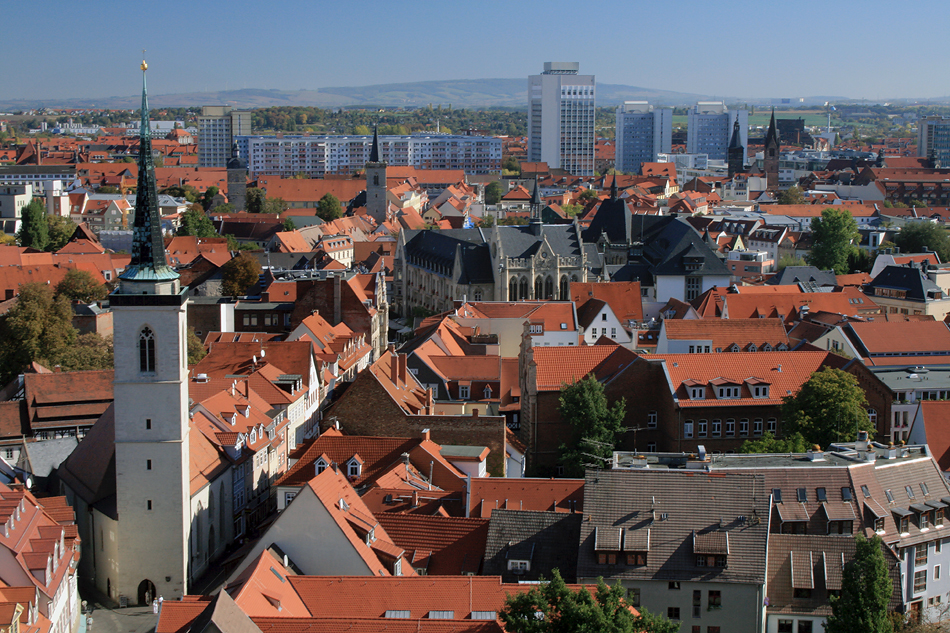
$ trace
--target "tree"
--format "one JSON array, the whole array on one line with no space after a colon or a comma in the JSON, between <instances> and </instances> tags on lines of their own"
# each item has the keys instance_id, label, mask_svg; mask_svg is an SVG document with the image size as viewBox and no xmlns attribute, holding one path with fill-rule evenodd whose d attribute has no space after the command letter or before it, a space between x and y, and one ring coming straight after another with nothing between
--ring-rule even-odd
<instances>
[{"instance_id":1,"label":"tree","mask_svg":"<svg viewBox=\"0 0 950 633\"><path fill-rule=\"evenodd\" d=\"M833 270L837 274L846 274L848 270L847 263L849 254L853 248L852 243L859 239L860 235L857 228L857 224L847 209L826 208L822 213L820 218L812 218L811 227L813 235L813 247L807 259L808 263L822 270Z\"/></svg>"},{"instance_id":2,"label":"tree","mask_svg":"<svg viewBox=\"0 0 950 633\"><path fill-rule=\"evenodd\" d=\"M585 203L599 199L599 194L595 190L591 189L585 189L585 191L580 194L579 199L582 203Z\"/></svg>"},{"instance_id":3,"label":"tree","mask_svg":"<svg viewBox=\"0 0 950 633\"><path fill-rule=\"evenodd\" d=\"M282 230L286 232L293 231L296 229L296 225L293 220L294 219L287 217L283 222L282 226Z\"/></svg>"},{"instance_id":4,"label":"tree","mask_svg":"<svg viewBox=\"0 0 950 633\"><path fill-rule=\"evenodd\" d=\"M253 187L246 190L245 206L248 213L263 213L266 196L266 193L261 188Z\"/></svg>"},{"instance_id":5,"label":"tree","mask_svg":"<svg viewBox=\"0 0 950 633\"><path fill-rule=\"evenodd\" d=\"M196 334L194 328L189 328L187 334L187 348L188 362L189 366L194 365L201 361L207 354L207 352L203 344Z\"/></svg>"},{"instance_id":6,"label":"tree","mask_svg":"<svg viewBox=\"0 0 950 633\"><path fill-rule=\"evenodd\" d=\"M679 630L679 624L648 612L644 609L640 616L634 616L623 598L625 591L619 582L610 589L601 578L593 595L584 586L575 591L567 587L559 572L556 568L551 580L534 587L529 591L508 596L499 616L504 624L504 629L510 633L564 633L587 632L622 633L674 633Z\"/></svg>"},{"instance_id":7,"label":"tree","mask_svg":"<svg viewBox=\"0 0 950 633\"><path fill-rule=\"evenodd\" d=\"M206 238L219 237L218 233L215 229L211 220L202 209L200 204L192 204L183 214L179 228L177 232L177 236L194 236L200 238Z\"/></svg>"},{"instance_id":8,"label":"tree","mask_svg":"<svg viewBox=\"0 0 950 633\"><path fill-rule=\"evenodd\" d=\"M613 450L625 431L623 423L625 412L625 400L621 399L609 406L602 384L592 374L572 384L562 386L559 402L559 411L562 419L573 427L573 436L570 445L561 445L561 461L564 466L566 477L583 477L586 463L604 463L611 458Z\"/></svg>"},{"instance_id":9,"label":"tree","mask_svg":"<svg viewBox=\"0 0 950 633\"><path fill-rule=\"evenodd\" d=\"M806 204L805 194L799 186L795 184L780 193L778 197L778 204L782 205Z\"/></svg>"},{"instance_id":10,"label":"tree","mask_svg":"<svg viewBox=\"0 0 950 633\"><path fill-rule=\"evenodd\" d=\"M941 262L950 261L950 233L938 224L926 221L921 221L904 225L895 237L895 243L903 253L920 253L927 249L936 252Z\"/></svg>"},{"instance_id":11,"label":"tree","mask_svg":"<svg viewBox=\"0 0 950 633\"><path fill-rule=\"evenodd\" d=\"M504 190L500 182L496 181L493 181L487 185L485 189L485 203L492 205L497 204L501 199L504 194Z\"/></svg>"},{"instance_id":12,"label":"tree","mask_svg":"<svg viewBox=\"0 0 950 633\"><path fill-rule=\"evenodd\" d=\"M800 433L795 433L787 436L781 439L775 437L771 432L768 432L759 439L753 440L747 440L740 446L739 453L805 453L810 447L803 437Z\"/></svg>"},{"instance_id":13,"label":"tree","mask_svg":"<svg viewBox=\"0 0 950 633\"><path fill-rule=\"evenodd\" d=\"M264 204L263 213L276 215L282 213L286 210L288 205L286 203L283 199L278 197L279 198L265 198Z\"/></svg>"},{"instance_id":14,"label":"tree","mask_svg":"<svg viewBox=\"0 0 950 633\"><path fill-rule=\"evenodd\" d=\"M910 206L912 207L919 208L926 208L927 204L924 202L920 200L916 199L912 199L910 202Z\"/></svg>"},{"instance_id":15,"label":"tree","mask_svg":"<svg viewBox=\"0 0 950 633\"><path fill-rule=\"evenodd\" d=\"M65 295L55 296L52 288L45 283L33 282L20 286L16 303L0 321L0 383L6 384L24 370L33 361L49 364L55 361L61 350L73 344L78 334L71 324L72 312L70 302Z\"/></svg>"},{"instance_id":16,"label":"tree","mask_svg":"<svg viewBox=\"0 0 950 633\"><path fill-rule=\"evenodd\" d=\"M803 258L792 255L783 255L779 260L777 267L779 271L780 271L789 266L803 266L807 265L805 260Z\"/></svg>"},{"instance_id":17,"label":"tree","mask_svg":"<svg viewBox=\"0 0 950 633\"><path fill-rule=\"evenodd\" d=\"M103 185L98 188L97 193L104 194L109 194L113 195L122 193L118 187L109 185Z\"/></svg>"},{"instance_id":18,"label":"tree","mask_svg":"<svg viewBox=\"0 0 950 633\"><path fill-rule=\"evenodd\" d=\"M21 225L17 235L18 244L22 247L28 247L44 251L49 243L49 226L46 216L46 210L42 200L34 197L21 211Z\"/></svg>"},{"instance_id":19,"label":"tree","mask_svg":"<svg viewBox=\"0 0 950 633\"><path fill-rule=\"evenodd\" d=\"M98 370L112 369L114 365L114 350L112 337L105 338L95 332L90 332L78 336L73 344L62 348L55 357L53 361L64 370L69 371Z\"/></svg>"},{"instance_id":20,"label":"tree","mask_svg":"<svg viewBox=\"0 0 950 633\"><path fill-rule=\"evenodd\" d=\"M509 156L504 159L502 165L503 170L509 171L511 172L520 173L521 169L519 161L513 156Z\"/></svg>"},{"instance_id":21,"label":"tree","mask_svg":"<svg viewBox=\"0 0 950 633\"><path fill-rule=\"evenodd\" d=\"M579 214L583 210L584 206L577 204L567 204L561 206L561 209L567 217L573 217Z\"/></svg>"},{"instance_id":22,"label":"tree","mask_svg":"<svg viewBox=\"0 0 950 633\"><path fill-rule=\"evenodd\" d=\"M891 633L893 629L892 624L888 616L888 606L893 590L893 584L888 573L887 564L882 548L881 538L876 535L869 540L859 531L855 537L856 550L854 558L844 566L840 596L831 596L830 600L832 612L825 626L826 633L848 633L859 630L863 633Z\"/></svg>"},{"instance_id":23,"label":"tree","mask_svg":"<svg viewBox=\"0 0 950 633\"><path fill-rule=\"evenodd\" d=\"M236 210L232 203L224 203L214 207L211 211L213 216L219 216L234 213Z\"/></svg>"},{"instance_id":24,"label":"tree","mask_svg":"<svg viewBox=\"0 0 950 633\"><path fill-rule=\"evenodd\" d=\"M368 126L364 125L357 125L354 129L354 134L357 135L367 136L371 134L372 130Z\"/></svg>"},{"instance_id":25,"label":"tree","mask_svg":"<svg viewBox=\"0 0 950 633\"><path fill-rule=\"evenodd\" d=\"M202 197L202 205L205 211L206 210L210 209L212 203L214 198L219 192L219 188L213 185L208 187Z\"/></svg>"},{"instance_id":26,"label":"tree","mask_svg":"<svg viewBox=\"0 0 950 633\"><path fill-rule=\"evenodd\" d=\"M67 217L52 215L47 215L48 233L49 241L47 245L46 250L53 252L58 251L66 245L75 233L76 225L72 220Z\"/></svg>"},{"instance_id":27,"label":"tree","mask_svg":"<svg viewBox=\"0 0 950 633\"><path fill-rule=\"evenodd\" d=\"M88 271L79 269L69 269L63 279L56 285L54 293L57 297L64 296L71 302L76 301L87 304L104 299L108 294L108 287L104 284L97 281Z\"/></svg>"},{"instance_id":28,"label":"tree","mask_svg":"<svg viewBox=\"0 0 950 633\"><path fill-rule=\"evenodd\" d=\"M224 236L227 240L228 246L228 250L232 252L239 251L251 251L258 250L258 248L255 244L242 242L238 242L232 233Z\"/></svg>"},{"instance_id":29,"label":"tree","mask_svg":"<svg viewBox=\"0 0 950 633\"><path fill-rule=\"evenodd\" d=\"M782 414L784 421L784 432L788 437L799 432L806 442L824 447L839 441L855 441L858 430L868 431L872 438L876 431L868 415L865 395L854 376L842 370L827 367L813 373L797 394L783 398Z\"/></svg>"},{"instance_id":30,"label":"tree","mask_svg":"<svg viewBox=\"0 0 950 633\"><path fill-rule=\"evenodd\" d=\"M256 258L246 253L242 253L229 261L221 267L222 277L222 292L229 296L236 296L244 294L248 288L257 282L261 273L261 268Z\"/></svg>"},{"instance_id":31,"label":"tree","mask_svg":"<svg viewBox=\"0 0 950 633\"><path fill-rule=\"evenodd\" d=\"M342 217L342 210L340 202L333 194L327 193L319 200L316 211L316 215L325 221L331 221L336 219Z\"/></svg>"}]
</instances>

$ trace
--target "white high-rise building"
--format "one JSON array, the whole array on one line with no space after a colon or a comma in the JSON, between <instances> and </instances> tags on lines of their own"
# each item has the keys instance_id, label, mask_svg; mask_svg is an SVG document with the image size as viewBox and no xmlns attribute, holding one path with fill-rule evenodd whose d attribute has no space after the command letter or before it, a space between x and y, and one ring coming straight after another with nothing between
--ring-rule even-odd
<instances>
[{"instance_id":1,"label":"white high-rise building","mask_svg":"<svg viewBox=\"0 0 950 633\"><path fill-rule=\"evenodd\" d=\"M251 111L245 110L234 110L229 106L203 106L201 114L198 118L198 154L200 167L226 167L231 155L232 147L235 137L251 134Z\"/></svg>"},{"instance_id":2,"label":"white high-rise building","mask_svg":"<svg viewBox=\"0 0 950 633\"><path fill-rule=\"evenodd\" d=\"M533 162L546 162L550 168L559 168L579 176L590 176L594 174L595 142L594 128L595 118L595 75L579 75L579 62L545 62L543 74L528 76L529 137L528 142L528 161Z\"/></svg>"},{"instance_id":3,"label":"white high-rise building","mask_svg":"<svg viewBox=\"0 0 950 633\"><path fill-rule=\"evenodd\" d=\"M741 143L744 148L748 148L748 110L742 109L729 111L723 102L700 101L689 111L687 127L687 154L707 154L709 160L727 160L729 147L734 123L739 118ZM747 159L744 149L743 164Z\"/></svg>"},{"instance_id":4,"label":"white high-rise building","mask_svg":"<svg viewBox=\"0 0 950 633\"><path fill-rule=\"evenodd\" d=\"M615 161L615 168L626 173L639 173L641 162L656 162L658 153L671 153L672 141L672 122L673 110L669 108L656 109L646 101L626 101L616 110Z\"/></svg>"}]
</instances>

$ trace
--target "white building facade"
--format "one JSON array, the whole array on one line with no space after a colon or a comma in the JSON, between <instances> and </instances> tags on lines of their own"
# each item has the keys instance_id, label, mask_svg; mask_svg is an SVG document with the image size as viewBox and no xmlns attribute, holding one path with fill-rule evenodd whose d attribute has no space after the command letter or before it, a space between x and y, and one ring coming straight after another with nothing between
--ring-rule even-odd
<instances>
[{"instance_id":1,"label":"white building facade","mask_svg":"<svg viewBox=\"0 0 950 633\"><path fill-rule=\"evenodd\" d=\"M594 75L580 75L578 62L545 62L543 74L528 76L528 160L532 162L546 162L550 168L563 169L576 176L592 176L594 172L594 130L596 85Z\"/></svg>"}]
</instances>

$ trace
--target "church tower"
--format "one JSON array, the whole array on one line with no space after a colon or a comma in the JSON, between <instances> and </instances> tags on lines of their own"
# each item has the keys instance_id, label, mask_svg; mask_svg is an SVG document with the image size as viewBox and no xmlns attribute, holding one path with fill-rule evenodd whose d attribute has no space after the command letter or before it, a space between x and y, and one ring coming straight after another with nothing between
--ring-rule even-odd
<instances>
[{"instance_id":1,"label":"church tower","mask_svg":"<svg viewBox=\"0 0 950 633\"><path fill-rule=\"evenodd\" d=\"M764 145L764 169L767 180L767 190L773 192L777 192L779 187L778 175L779 171L779 159L780 145L773 108L769 125Z\"/></svg>"},{"instance_id":2,"label":"church tower","mask_svg":"<svg viewBox=\"0 0 950 633\"><path fill-rule=\"evenodd\" d=\"M143 83L137 191L131 260L110 297L114 320L114 393L118 568L112 577L114 592L135 604L160 595L170 599L187 594L188 552L190 525L190 478L186 319L187 297L180 286L179 275L166 264L152 157L145 75L147 64L142 61Z\"/></svg>"},{"instance_id":3,"label":"church tower","mask_svg":"<svg viewBox=\"0 0 950 633\"><path fill-rule=\"evenodd\" d=\"M737 117L734 123L732 137L727 151L728 161L728 176L731 181L737 173L744 173L744 159L745 149L741 143L741 130L739 121Z\"/></svg>"},{"instance_id":4,"label":"church tower","mask_svg":"<svg viewBox=\"0 0 950 633\"><path fill-rule=\"evenodd\" d=\"M377 224L384 222L388 219L388 210L387 163L380 159L378 132L378 126L374 131L373 142L369 162L365 165L366 183L366 203L367 213L376 220Z\"/></svg>"},{"instance_id":5,"label":"church tower","mask_svg":"<svg viewBox=\"0 0 950 633\"><path fill-rule=\"evenodd\" d=\"M246 203L247 170L246 163L239 156L237 143L232 144L232 154L230 159L227 163L227 180L228 188L227 192L228 202L233 205L235 211L240 211L245 210Z\"/></svg>"}]
</instances>

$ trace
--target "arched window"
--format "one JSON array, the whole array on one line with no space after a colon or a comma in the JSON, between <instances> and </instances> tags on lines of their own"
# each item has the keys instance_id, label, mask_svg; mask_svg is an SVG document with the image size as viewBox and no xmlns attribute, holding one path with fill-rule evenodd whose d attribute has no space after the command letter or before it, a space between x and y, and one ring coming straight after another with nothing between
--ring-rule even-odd
<instances>
[{"instance_id":1,"label":"arched window","mask_svg":"<svg viewBox=\"0 0 950 633\"><path fill-rule=\"evenodd\" d=\"M144 373L152 373L156 372L155 343L154 333L146 326L141 331L139 341L140 371Z\"/></svg>"},{"instance_id":2,"label":"arched window","mask_svg":"<svg viewBox=\"0 0 950 633\"><path fill-rule=\"evenodd\" d=\"M552 300L554 297L554 282L552 277L548 276L545 280L544 291L544 300Z\"/></svg>"},{"instance_id":3,"label":"arched window","mask_svg":"<svg viewBox=\"0 0 950 633\"><path fill-rule=\"evenodd\" d=\"M509 301L518 301L518 278L512 277L509 282L508 293L508 297L507 297Z\"/></svg>"},{"instance_id":4,"label":"arched window","mask_svg":"<svg viewBox=\"0 0 950 633\"><path fill-rule=\"evenodd\" d=\"M568 279L566 275L562 275L560 280L559 289L559 298L561 301L565 301L569 300L569 284Z\"/></svg>"},{"instance_id":5,"label":"arched window","mask_svg":"<svg viewBox=\"0 0 950 633\"><path fill-rule=\"evenodd\" d=\"M529 297L528 285L528 281L526 277L522 277L520 280L519 300L527 300Z\"/></svg>"},{"instance_id":6,"label":"arched window","mask_svg":"<svg viewBox=\"0 0 950 633\"><path fill-rule=\"evenodd\" d=\"M874 408L870 408L867 410L869 422L871 423L876 430L877 426L877 413Z\"/></svg>"},{"instance_id":7,"label":"arched window","mask_svg":"<svg viewBox=\"0 0 950 633\"><path fill-rule=\"evenodd\" d=\"M374 186L378 186L379 184L379 176L378 174L374 174L373 178L374 182Z\"/></svg>"},{"instance_id":8,"label":"arched window","mask_svg":"<svg viewBox=\"0 0 950 633\"><path fill-rule=\"evenodd\" d=\"M534 299L539 300L543 298L543 279L539 276L535 278L534 289Z\"/></svg>"}]
</instances>

